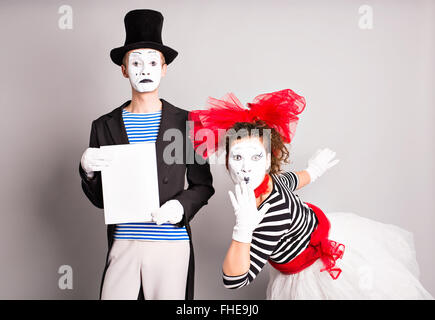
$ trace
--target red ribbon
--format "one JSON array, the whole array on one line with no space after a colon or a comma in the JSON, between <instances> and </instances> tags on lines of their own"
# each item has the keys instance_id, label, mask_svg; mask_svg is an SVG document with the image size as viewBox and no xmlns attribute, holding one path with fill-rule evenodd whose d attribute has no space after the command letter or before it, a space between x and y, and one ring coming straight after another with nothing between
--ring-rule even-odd
<instances>
[{"instance_id":1,"label":"red ribbon","mask_svg":"<svg viewBox=\"0 0 435 320\"><path fill-rule=\"evenodd\" d=\"M342 271L341 269L335 266L337 259L341 259L343 257L345 246L332 240L324 239L319 246L320 253L320 257L325 267L319 271L327 271L334 280L338 278Z\"/></svg>"},{"instance_id":2,"label":"red ribbon","mask_svg":"<svg viewBox=\"0 0 435 320\"><path fill-rule=\"evenodd\" d=\"M268 188L269 179L269 175L267 174L266 174L262 182L258 187L254 189L255 197L257 198L262 194L266 192Z\"/></svg>"}]
</instances>

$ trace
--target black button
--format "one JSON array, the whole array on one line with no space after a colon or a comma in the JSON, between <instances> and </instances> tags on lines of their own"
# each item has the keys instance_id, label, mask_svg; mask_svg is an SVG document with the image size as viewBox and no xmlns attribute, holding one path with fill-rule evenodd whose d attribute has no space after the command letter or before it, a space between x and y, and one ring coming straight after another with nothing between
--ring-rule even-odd
<instances>
[{"instance_id":1,"label":"black button","mask_svg":"<svg viewBox=\"0 0 435 320\"><path fill-rule=\"evenodd\" d=\"M163 183L166 184L168 183L168 178L166 177L163 178Z\"/></svg>"}]
</instances>

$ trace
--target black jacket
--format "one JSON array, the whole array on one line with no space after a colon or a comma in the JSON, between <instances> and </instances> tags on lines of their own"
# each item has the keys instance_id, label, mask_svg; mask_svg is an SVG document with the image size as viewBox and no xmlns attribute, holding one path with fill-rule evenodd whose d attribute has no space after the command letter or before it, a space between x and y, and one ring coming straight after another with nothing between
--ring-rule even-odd
<instances>
[{"instance_id":1,"label":"black jacket","mask_svg":"<svg viewBox=\"0 0 435 320\"><path fill-rule=\"evenodd\" d=\"M190 257L185 299L193 300L194 278L194 259L191 230L189 223L200 208L206 204L208 200L214 193L214 189L212 185L212 177L208 162L198 163L193 155L194 151L186 129L186 122L188 118L188 111L176 107L162 99L162 113L160 126L156 142L156 152L160 205L171 199L178 199L184 208L184 216L178 227L185 226L190 237ZM122 111L130 102L130 100L111 112L100 117L92 122L89 147L96 148L105 145L128 144L128 138L122 117ZM163 140L164 134L170 128L178 129L183 135L183 159L179 158L172 164L166 164L163 160L163 153L165 149L174 139L167 141ZM91 202L99 208L104 208L103 202L101 178L101 172L96 172L94 178L89 180L80 164L79 170L82 181L82 189ZM107 225L108 252L106 258L106 263L100 289L100 298L105 275L108 265L108 257L113 241L115 225ZM137 298L143 299L142 287ZM188 188L184 190L185 182L187 176Z\"/></svg>"}]
</instances>

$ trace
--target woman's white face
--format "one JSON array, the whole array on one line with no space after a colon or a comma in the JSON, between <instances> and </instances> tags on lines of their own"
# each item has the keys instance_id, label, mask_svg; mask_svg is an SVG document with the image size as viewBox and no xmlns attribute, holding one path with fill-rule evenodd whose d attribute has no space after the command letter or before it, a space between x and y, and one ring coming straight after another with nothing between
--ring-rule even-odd
<instances>
[{"instance_id":1,"label":"woman's white face","mask_svg":"<svg viewBox=\"0 0 435 320\"><path fill-rule=\"evenodd\" d=\"M258 137L252 138L248 137L240 140L235 140L231 146L230 145L228 160L228 167L231 178L235 184L239 184L244 180L250 188L254 189L257 188L263 180L270 167L270 154L266 153L265 147L262 142Z\"/></svg>"},{"instance_id":2,"label":"woman's white face","mask_svg":"<svg viewBox=\"0 0 435 320\"><path fill-rule=\"evenodd\" d=\"M152 49L138 49L133 51L129 54L127 71L131 85L137 92L153 92L159 85L162 73L162 68L160 55L159 51Z\"/></svg>"}]
</instances>

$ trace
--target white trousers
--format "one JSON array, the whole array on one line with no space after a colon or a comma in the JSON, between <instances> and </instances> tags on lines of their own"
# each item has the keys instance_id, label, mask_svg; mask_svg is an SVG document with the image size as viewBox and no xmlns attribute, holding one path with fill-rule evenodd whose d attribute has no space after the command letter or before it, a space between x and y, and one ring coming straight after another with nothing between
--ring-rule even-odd
<instances>
[{"instance_id":1,"label":"white trousers","mask_svg":"<svg viewBox=\"0 0 435 320\"><path fill-rule=\"evenodd\" d=\"M136 300L142 283L144 296L146 300L168 300L172 299L185 300L185 294L190 252L189 241L153 241L131 240L114 240L108 259L109 264L105 276L102 291L101 300Z\"/></svg>"}]
</instances>

